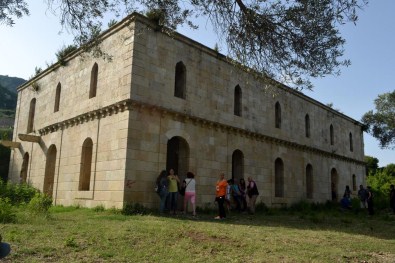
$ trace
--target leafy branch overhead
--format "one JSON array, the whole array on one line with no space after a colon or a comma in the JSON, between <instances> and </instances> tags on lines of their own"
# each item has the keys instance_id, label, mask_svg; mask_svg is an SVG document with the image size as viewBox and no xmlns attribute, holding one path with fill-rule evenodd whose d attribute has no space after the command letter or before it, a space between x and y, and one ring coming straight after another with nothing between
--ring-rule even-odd
<instances>
[{"instance_id":1,"label":"leafy branch overhead","mask_svg":"<svg viewBox=\"0 0 395 263\"><path fill-rule=\"evenodd\" d=\"M50 9L59 15L61 24L73 32L76 44L81 45L86 43L96 36L98 29L102 28L102 22L104 15L111 14L117 17L122 13L139 12L151 14L153 10L159 11L158 23L162 26L162 30L176 30L179 25L187 25L193 28L197 28L197 19L206 19L212 24L220 42L227 47L227 55L236 61L252 69L263 77L269 77L297 88L313 88L309 78L340 74L341 67L350 65L350 61L343 58L345 41L338 30L340 26L348 22L356 22L358 18L357 11L366 5L369 0L322 0L318 1L298 0L226 0L219 1L207 0L161 0L157 1L143 0L93 0L89 1L51 0L46 0ZM0 14L0 22L28 13L23 12L25 1L9 0L8 2L24 3L18 11L4 13L5 7L1 5Z\"/></svg>"}]
</instances>

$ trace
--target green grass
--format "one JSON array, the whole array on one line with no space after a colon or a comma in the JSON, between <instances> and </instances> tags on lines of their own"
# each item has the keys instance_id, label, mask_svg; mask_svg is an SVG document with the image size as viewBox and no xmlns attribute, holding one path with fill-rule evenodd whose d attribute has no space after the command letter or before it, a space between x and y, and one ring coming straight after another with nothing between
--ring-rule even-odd
<instances>
[{"instance_id":1,"label":"green grass","mask_svg":"<svg viewBox=\"0 0 395 263\"><path fill-rule=\"evenodd\" d=\"M160 216L155 213L144 215L124 215L114 210L88 209L77 207L51 207L51 217L30 217L22 210L17 211L18 222L11 224L0 224L3 241L11 245L12 253L2 261L6 262L395 262L395 216L384 213L369 217L363 212L342 212L338 210L300 212L293 210L287 211L271 210L251 216L244 214L232 213L226 220L218 221L213 220L214 213L200 215L195 219L189 216Z\"/></svg>"}]
</instances>

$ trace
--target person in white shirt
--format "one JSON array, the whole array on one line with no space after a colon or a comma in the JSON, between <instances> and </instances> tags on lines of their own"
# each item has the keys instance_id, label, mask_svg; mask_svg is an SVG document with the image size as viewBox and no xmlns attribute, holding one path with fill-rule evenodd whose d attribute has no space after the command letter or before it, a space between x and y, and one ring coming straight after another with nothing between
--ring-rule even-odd
<instances>
[{"instance_id":1,"label":"person in white shirt","mask_svg":"<svg viewBox=\"0 0 395 263\"><path fill-rule=\"evenodd\" d=\"M196 182L194 178L196 176L191 172L187 172L187 178L183 181L183 185L184 183L186 187L185 189L184 204L184 213L188 212L186 210L186 208L189 200L192 206L193 216L196 216L196 208L195 204L196 198L196 192L195 190Z\"/></svg>"}]
</instances>

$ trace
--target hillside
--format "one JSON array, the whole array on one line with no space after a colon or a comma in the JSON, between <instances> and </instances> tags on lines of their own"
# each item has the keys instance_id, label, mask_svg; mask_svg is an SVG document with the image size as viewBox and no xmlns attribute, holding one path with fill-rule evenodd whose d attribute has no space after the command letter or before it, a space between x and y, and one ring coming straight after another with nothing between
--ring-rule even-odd
<instances>
[{"instance_id":1,"label":"hillside","mask_svg":"<svg viewBox=\"0 0 395 263\"><path fill-rule=\"evenodd\" d=\"M0 75L0 86L1 86L12 92L16 94L16 88L25 82L27 81L23 79L16 77L10 77L6 75ZM0 95L2 94L4 93L0 93Z\"/></svg>"},{"instance_id":2,"label":"hillside","mask_svg":"<svg viewBox=\"0 0 395 263\"><path fill-rule=\"evenodd\" d=\"M5 76L0 74L0 128L8 128L14 125L15 112L17 97L16 88L26 81L21 78Z\"/></svg>"},{"instance_id":3,"label":"hillside","mask_svg":"<svg viewBox=\"0 0 395 263\"><path fill-rule=\"evenodd\" d=\"M4 87L0 84L0 109L2 109L15 110L17 97L16 93L11 92L10 90Z\"/></svg>"}]
</instances>

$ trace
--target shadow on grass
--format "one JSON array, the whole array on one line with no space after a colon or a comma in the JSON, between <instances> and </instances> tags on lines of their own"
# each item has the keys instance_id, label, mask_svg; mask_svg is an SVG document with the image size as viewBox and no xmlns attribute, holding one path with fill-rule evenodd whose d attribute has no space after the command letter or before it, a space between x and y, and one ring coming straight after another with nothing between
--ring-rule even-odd
<instances>
[{"instance_id":1,"label":"shadow on grass","mask_svg":"<svg viewBox=\"0 0 395 263\"><path fill-rule=\"evenodd\" d=\"M263 209L266 211L258 211L253 215L232 211L227 214L227 218L223 220L215 220L216 211L207 211L200 213L195 217L188 215L179 214L175 215L165 214L160 215L154 212L150 215L161 217L171 218L177 220L185 220L211 222L218 224L241 225L260 227L279 227L302 230L325 231L330 231L341 232L354 235L364 235L381 239L394 240L395 226L395 216L388 211L379 211L373 216L368 215L368 212L360 209L350 210L345 210L334 207L326 210L317 210L297 211L293 209Z\"/></svg>"}]
</instances>

